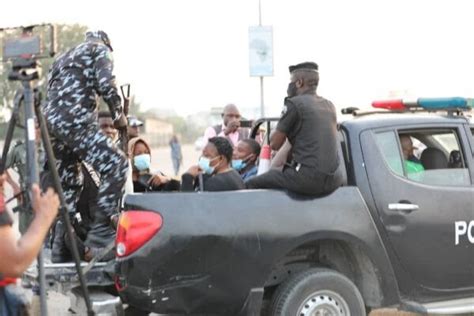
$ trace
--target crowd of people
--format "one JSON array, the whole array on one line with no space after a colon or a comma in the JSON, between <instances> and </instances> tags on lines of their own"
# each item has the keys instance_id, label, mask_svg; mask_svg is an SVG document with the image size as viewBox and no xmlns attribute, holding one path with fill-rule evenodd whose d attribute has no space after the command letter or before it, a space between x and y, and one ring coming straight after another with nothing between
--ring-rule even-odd
<instances>
[{"instance_id":1,"label":"crowd of people","mask_svg":"<svg viewBox=\"0 0 474 316\"><path fill-rule=\"evenodd\" d=\"M79 249L82 260L89 261L103 252L114 240L117 221L124 193L160 191L221 191L264 188L284 189L301 194L316 196L330 193L342 184L336 173L339 163L337 148L336 113L333 104L315 93L319 80L318 65L310 61L289 67L291 78L281 116L275 131L271 134L269 146L283 157L281 165L257 176L261 142L249 138L250 129L241 126L241 114L234 104L225 105L222 115L222 124L210 127L204 132L205 144L200 159L177 179L151 168L151 149L146 140L139 135L139 127L144 124L134 117L127 118L123 111L127 100L121 100L116 87L111 54L112 46L106 32L87 32L85 41L57 58L50 69L46 101L42 108L50 136L68 212L80 244ZM0 198L0 234L7 243L0 244L0 253L7 253L8 263L2 259L0 267L0 309L2 296L2 286L9 277L17 277L31 263L56 216L59 204L57 195L50 189L42 196L34 185L32 207L35 215L22 220L22 238L16 243L11 232L11 221ZM52 241L52 262L63 262L72 260L66 228L61 219L56 219ZM172 137L170 144L175 176L177 176L182 163L181 147L177 137ZM128 153L121 152L116 144L118 131L128 130ZM96 96L101 96L109 107L109 111L97 113ZM111 252L102 257L106 260L114 257ZM0 190L4 180L0 177ZM24 167L17 164L17 170ZM19 203L23 202L20 194Z\"/></svg>"}]
</instances>

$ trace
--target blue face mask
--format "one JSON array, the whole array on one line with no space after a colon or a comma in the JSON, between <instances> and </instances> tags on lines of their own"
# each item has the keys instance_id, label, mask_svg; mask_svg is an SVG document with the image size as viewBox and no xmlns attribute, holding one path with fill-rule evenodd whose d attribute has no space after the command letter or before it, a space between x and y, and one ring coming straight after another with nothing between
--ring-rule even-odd
<instances>
[{"instance_id":1,"label":"blue face mask","mask_svg":"<svg viewBox=\"0 0 474 316\"><path fill-rule=\"evenodd\" d=\"M140 154L142 155L138 155L133 158L134 165L138 171L142 171L150 169L151 159L151 158L150 154Z\"/></svg>"},{"instance_id":2,"label":"blue face mask","mask_svg":"<svg viewBox=\"0 0 474 316\"><path fill-rule=\"evenodd\" d=\"M241 159L233 159L232 162L232 168L236 170L236 171L240 171L246 167L247 166L247 162L245 162Z\"/></svg>"},{"instance_id":3,"label":"blue face mask","mask_svg":"<svg viewBox=\"0 0 474 316\"><path fill-rule=\"evenodd\" d=\"M202 169L205 174L213 174L215 170L215 167L210 166L210 162L218 157L211 159L204 157L200 157L198 164L200 169Z\"/></svg>"}]
</instances>

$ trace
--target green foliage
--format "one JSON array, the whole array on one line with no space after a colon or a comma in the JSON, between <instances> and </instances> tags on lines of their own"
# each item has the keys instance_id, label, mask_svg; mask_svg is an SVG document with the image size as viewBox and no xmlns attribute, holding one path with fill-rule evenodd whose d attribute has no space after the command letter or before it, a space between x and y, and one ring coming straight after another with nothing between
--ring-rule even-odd
<instances>
[{"instance_id":1,"label":"green foliage","mask_svg":"<svg viewBox=\"0 0 474 316\"><path fill-rule=\"evenodd\" d=\"M82 42L84 40L87 27L82 25L76 24L69 25L67 24L57 25L57 52L56 56L63 53ZM13 99L15 92L20 86L18 82L12 82L7 80L11 65L9 64L0 64L0 106L7 107L13 107ZM48 72L54 58L41 59L42 71L42 77L38 83L44 95ZM46 30L42 29L38 29L39 34L41 34L44 41L44 46L49 48L49 38L47 35Z\"/></svg>"}]
</instances>

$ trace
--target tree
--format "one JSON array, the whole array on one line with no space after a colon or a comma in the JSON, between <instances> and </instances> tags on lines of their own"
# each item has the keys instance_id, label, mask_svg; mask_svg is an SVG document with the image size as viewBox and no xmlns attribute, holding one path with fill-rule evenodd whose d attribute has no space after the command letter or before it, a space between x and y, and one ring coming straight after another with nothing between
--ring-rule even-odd
<instances>
[{"instance_id":1,"label":"tree","mask_svg":"<svg viewBox=\"0 0 474 316\"><path fill-rule=\"evenodd\" d=\"M63 53L82 42L84 40L87 27L79 24L61 24L57 26L57 52L56 56ZM11 108L13 107L13 98L16 91L20 86L18 82L13 82L8 80L8 75L11 65L9 64L0 64L0 106ZM50 67L53 61L53 58L49 58L41 60L42 68L42 76L38 83L39 86L44 96L44 93L47 81L47 75ZM38 28L38 34L40 34L44 40L45 47L49 47L49 38L46 33L45 29Z\"/></svg>"}]
</instances>

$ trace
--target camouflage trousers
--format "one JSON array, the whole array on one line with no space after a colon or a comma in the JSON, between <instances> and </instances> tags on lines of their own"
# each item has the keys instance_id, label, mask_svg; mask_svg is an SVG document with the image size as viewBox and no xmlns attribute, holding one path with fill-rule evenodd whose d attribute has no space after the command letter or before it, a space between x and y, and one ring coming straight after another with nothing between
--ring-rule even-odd
<instances>
[{"instance_id":1,"label":"camouflage trousers","mask_svg":"<svg viewBox=\"0 0 474 316\"><path fill-rule=\"evenodd\" d=\"M61 181L68 210L73 215L77 209L77 204L83 185L83 178L80 161L86 161L99 174L101 182L98 193L97 202L97 210L95 216L94 223L87 239L93 239L89 246L98 247L105 247L104 243L113 239L113 233L110 229L110 217L118 212L120 199L123 195L128 166L127 158L113 143L111 139L104 135L100 130L94 113L89 111L76 112L74 117L71 110L63 111L46 107L45 112L54 153L57 160L57 168Z\"/></svg>"}]
</instances>

